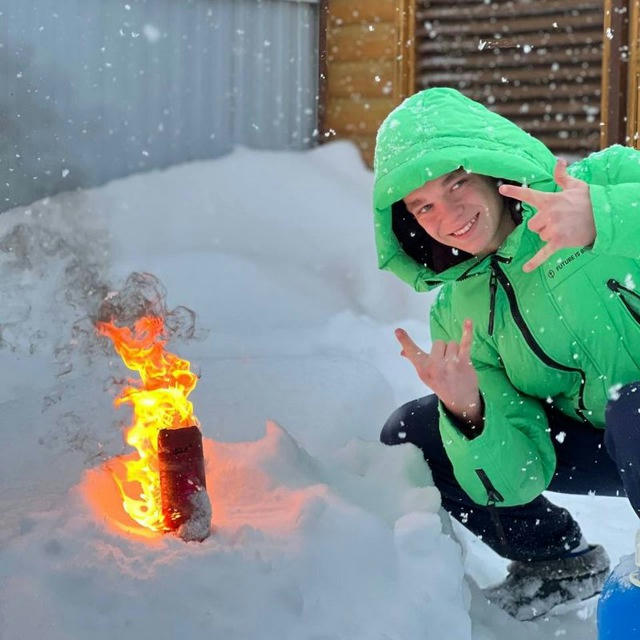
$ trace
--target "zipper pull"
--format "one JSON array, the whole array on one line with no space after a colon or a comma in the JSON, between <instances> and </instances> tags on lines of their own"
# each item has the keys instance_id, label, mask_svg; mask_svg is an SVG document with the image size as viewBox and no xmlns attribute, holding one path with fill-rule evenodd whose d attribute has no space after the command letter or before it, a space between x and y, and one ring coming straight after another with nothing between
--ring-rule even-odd
<instances>
[{"instance_id":1,"label":"zipper pull","mask_svg":"<svg viewBox=\"0 0 640 640\"><path fill-rule=\"evenodd\" d=\"M620 284L617 280L613 279L608 279L607 284L608 288L617 293L624 292L637 298L640 298L640 296L637 292L630 288L624 286Z\"/></svg>"},{"instance_id":2,"label":"zipper pull","mask_svg":"<svg viewBox=\"0 0 640 640\"><path fill-rule=\"evenodd\" d=\"M504 500L503 496L498 492L489 479L484 469L476 469L475 471L484 487L487 494L488 500L489 502L487 506L494 506L498 502L503 502Z\"/></svg>"},{"instance_id":3,"label":"zipper pull","mask_svg":"<svg viewBox=\"0 0 640 640\"><path fill-rule=\"evenodd\" d=\"M495 301L497 289L497 278L492 262L491 267L491 274L489 283L490 295L490 307L489 312L488 333L490 336L493 335L494 327L495 305Z\"/></svg>"},{"instance_id":4,"label":"zipper pull","mask_svg":"<svg viewBox=\"0 0 640 640\"><path fill-rule=\"evenodd\" d=\"M495 505L498 502L503 502L504 498L495 488L489 479L484 469L476 469L475 471L484 487L488 497L487 508L496 528L499 539L505 553L509 551L509 546L499 514Z\"/></svg>"}]
</instances>

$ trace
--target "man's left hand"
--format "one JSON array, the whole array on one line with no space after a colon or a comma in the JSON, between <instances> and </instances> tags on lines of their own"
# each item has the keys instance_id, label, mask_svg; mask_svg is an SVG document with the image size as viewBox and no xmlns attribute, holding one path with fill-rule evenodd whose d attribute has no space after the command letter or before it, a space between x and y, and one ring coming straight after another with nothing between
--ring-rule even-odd
<instances>
[{"instance_id":1,"label":"man's left hand","mask_svg":"<svg viewBox=\"0 0 640 640\"><path fill-rule=\"evenodd\" d=\"M500 185L499 194L528 203L537 209L537 213L528 221L528 228L537 233L546 244L523 266L523 271L529 272L538 267L557 251L564 248L590 246L595 242L596 231L588 184L583 181L569 175L566 170L567 164L565 160L558 158L554 171L554 179L563 191L552 193L537 191L530 188L510 185Z\"/></svg>"}]
</instances>

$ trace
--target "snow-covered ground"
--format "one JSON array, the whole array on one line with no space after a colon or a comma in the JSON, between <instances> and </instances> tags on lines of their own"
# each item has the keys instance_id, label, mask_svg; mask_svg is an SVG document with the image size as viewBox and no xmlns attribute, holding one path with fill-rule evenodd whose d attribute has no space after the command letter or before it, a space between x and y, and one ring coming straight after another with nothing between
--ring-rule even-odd
<instances>
[{"instance_id":1,"label":"snow-covered ground","mask_svg":"<svg viewBox=\"0 0 640 640\"><path fill-rule=\"evenodd\" d=\"M402 325L427 348L429 295L416 295L390 274L377 271L370 206L372 178L349 143L335 143L304 153L237 151L224 158L127 178L93 190L66 194L0 215L0 579L0 636L3 640L147 638L305 639L490 640L554 638L595 639L594 605L531 623L518 623L485 602L478 589L503 578L506 563L442 512L423 458L411 444L388 449L377 442L379 428L397 405L428 392L399 352L392 328ZM96 338L91 322L106 295L124 287L130 273L153 274L128 280L134 298L169 314L175 331L169 349L190 360L201 377L191 397L205 437L208 485L214 511L214 534L203 543L186 543L171 536L146 539L119 533L86 496L113 492L100 464L126 451L121 434L129 410L111 404L128 372L105 340ZM552 495L553 500L571 509L590 540L604 543L613 561L631 552L637 521L625 499Z\"/></svg>"}]
</instances>

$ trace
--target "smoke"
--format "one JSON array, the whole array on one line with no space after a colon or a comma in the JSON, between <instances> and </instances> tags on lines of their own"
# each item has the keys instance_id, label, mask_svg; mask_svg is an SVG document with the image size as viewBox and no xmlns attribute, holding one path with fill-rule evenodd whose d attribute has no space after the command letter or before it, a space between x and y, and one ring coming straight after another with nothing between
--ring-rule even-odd
<instances>
[{"instance_id":1,"label":"smoke","mask_svg":"<svg viewBox=\"0 0 640 640\"><path fill-rule=\"evenodd\" d=\"M65 193L54 200L45 199L25 208L16 209L0 216L0 292L3 302L0 312L0 348L23 354L49 353L68 337L69 328L73 321L88 309L98 304L109 290L102 275L105 271L108 257L108 234L99 229L91 213L90 203L83 192Z\"/></svg>"},{"instance_id":2,"label":"smoke","mask_svg":"<svg viewBox=\"0 0 640 640\"><path fill-rule=\"evenodd\" d=\"M115 412L111 402L123 384L123 365L115 355L112 343L96 333L95 323L104 320L133 327L138 318L151 314L163 317L169 339L196 340L207 335L196 329L196 312L183 306L168 309L166 289L157 277L149 273L131 273L123 283L114 283L110 277L110 235L101 218L95 212L91 192L69 192L0 215L0 372L4 371L0 399L26 398L39 404L43 419L29 425L33 437L44 450L78 456L80 465L87 466L123 451L122 428L129 417ZM84 380L99 380L103 383L85 385Z\"/></svg>"},{"instance_id":3,"label":"smoke","mask_svg":"<svg viewBox=\"0 0 640 640\"><path fill-rule=\"evenodd\" d=\"M138 319L144 316L156 316L164 319L168 337L190 339L196 337L196 315L194 311L181 305L169 311L166 304L166 289L157 277L152 274L133 272L128 277L120 290L109 292L100 304L96 315L93 319L93 323L102 322L110 322L120 326L133 327Z\"/></svg>"}]
</instances>

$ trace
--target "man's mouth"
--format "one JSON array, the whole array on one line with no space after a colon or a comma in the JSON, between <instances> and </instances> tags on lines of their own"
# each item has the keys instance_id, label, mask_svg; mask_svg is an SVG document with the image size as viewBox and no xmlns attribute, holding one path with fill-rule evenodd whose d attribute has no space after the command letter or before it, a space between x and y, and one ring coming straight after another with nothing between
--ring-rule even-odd
<instances>
[{"instance_id":1,"label":"man's mouth","mask_svg":"<svg viewBox=\"0 0 640 640\"><path fill-rule=\"evenodd\" d=\"M462 227L456 231L450 234L451 235L457 238L464 236L473 228L475 224L479 217L480 212L477 212L473 218Z\"/></svg>"}]
</instances>

